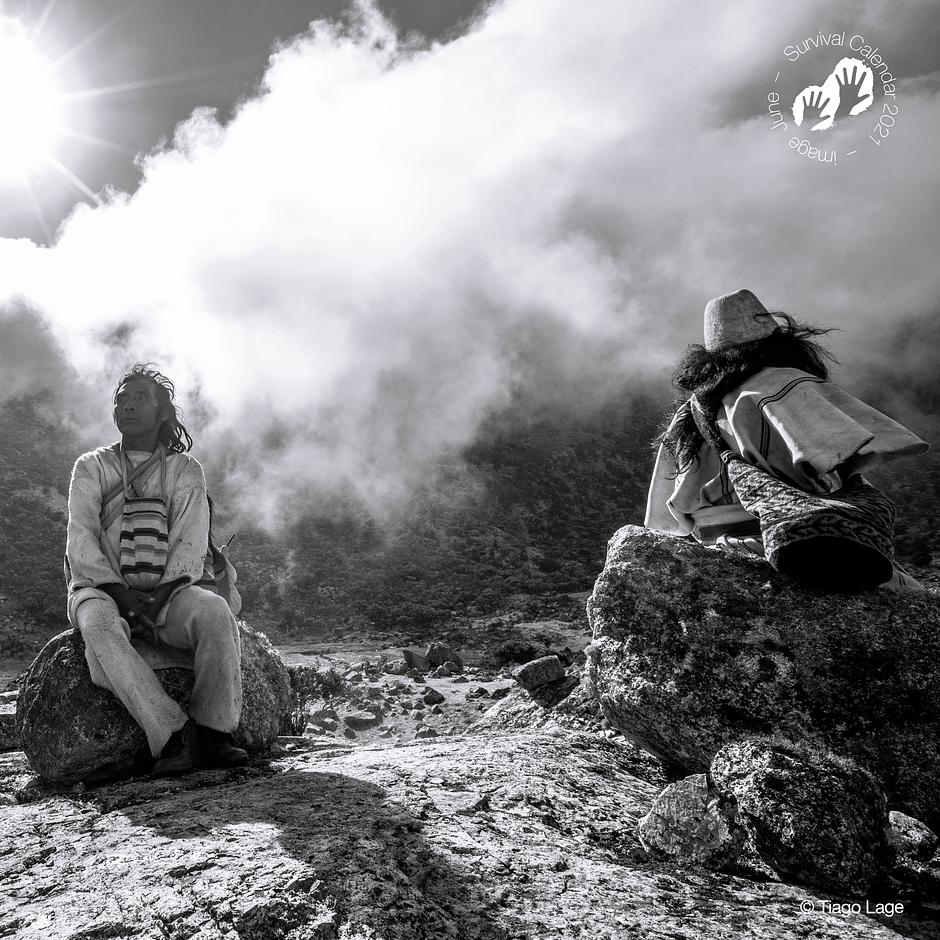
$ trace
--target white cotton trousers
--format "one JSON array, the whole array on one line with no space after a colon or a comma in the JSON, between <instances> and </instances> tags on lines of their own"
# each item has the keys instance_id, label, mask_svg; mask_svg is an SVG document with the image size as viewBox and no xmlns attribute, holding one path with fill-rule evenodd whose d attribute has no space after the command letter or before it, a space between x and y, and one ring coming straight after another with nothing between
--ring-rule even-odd
<instances>
[{"instance_id":1,"label":"white cotton trousers","mask_svg":"<svg viewBox=\"0 0 940 940\"><path fill-rule=\"evenodd\" d=\"M190 716L196 723L224 732L233 732L239 721L242 699L240 638L236 621L224 599L212 592L190 584L175 594L167 607L165 624L158 628L158 639L169 646L194 651L195 684L190 698L188 715L163 689L154 671L131 645L129 625L110 598L92 597L79 603L74 612L74 618L85 642L86 658L93 683L109 690L118 698L145 733L153 756L157 758L173 732L182 728Z\"/></svg>"}]
</instances>

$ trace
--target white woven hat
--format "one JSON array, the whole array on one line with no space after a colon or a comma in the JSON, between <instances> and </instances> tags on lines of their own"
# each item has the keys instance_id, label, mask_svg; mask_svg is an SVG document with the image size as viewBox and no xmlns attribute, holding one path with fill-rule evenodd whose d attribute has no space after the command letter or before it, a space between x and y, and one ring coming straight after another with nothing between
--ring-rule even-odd
<instances>
[{"instance_id":1,"label":"white woven hat","mask_svg":"<svg viewBox=\"0 0 940 940\"><path fill-rule=\"evenodd\" d=\"M773 317L760 301L750 290L742 289L711 299L706 305L704 313L704 331L705 349L714 350L722 346L753 341L766 337L777 329L777 325Z\"/></svg>"}]
</instances>

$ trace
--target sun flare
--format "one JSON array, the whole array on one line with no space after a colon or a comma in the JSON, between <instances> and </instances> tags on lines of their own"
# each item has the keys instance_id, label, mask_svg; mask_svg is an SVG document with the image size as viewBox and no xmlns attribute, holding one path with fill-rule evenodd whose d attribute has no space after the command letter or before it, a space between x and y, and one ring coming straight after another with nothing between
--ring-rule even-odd
<instances>
[{"instance_id":1,"label":"sun flare","mask_svg":"<svg viewBox=\"0 0 940 940\"><path fill-rule=\"evenodd\" d=\"M48 160L62 128L64 104L51 73L50 66L22 24L12 18L0 16L0 183L26 180Z\"/></svg>"}]
</instances>

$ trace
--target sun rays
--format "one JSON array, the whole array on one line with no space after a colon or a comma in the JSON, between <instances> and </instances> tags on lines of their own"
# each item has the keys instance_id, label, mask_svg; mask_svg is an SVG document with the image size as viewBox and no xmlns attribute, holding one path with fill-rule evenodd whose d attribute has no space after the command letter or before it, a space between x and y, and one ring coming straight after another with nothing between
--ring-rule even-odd
<instances>
[{"instance_id":1,"label":"sun rays","mask_svg":"<svg viewBox=\"0 0 940 940\"><path fill-rule=\"evenodd\" d=\"M52 54L57 34L55 11L59 0L48 0L37 16L20 19L7 12L0 0L0 190L15 188L23 191L47 243L52 243L53 235L43 209L43 175L51 170L92 203L100 206L102 198L77 170L76 144L133 154L128 149L82 125L89 112L88 107L101 100L190 81L205 69L141 80L130 75L124 80L97 87L67 87L63 74L68 63L81 65L83 57L94 55L94 46L141 1L127 3L119 13Z\"/></svg>"},{"instance_id":2,"label":"sun rays","mask_svg":"<svg viewBox=\"0 0 940 940\"><path fill-rule=\"evenodd\" d=\"M0 180L16 180L28 175L53 147L63 121L64 104L46 62L27 32L18 21L3 17L0 21Z\"/></svg>"}]
</instances>

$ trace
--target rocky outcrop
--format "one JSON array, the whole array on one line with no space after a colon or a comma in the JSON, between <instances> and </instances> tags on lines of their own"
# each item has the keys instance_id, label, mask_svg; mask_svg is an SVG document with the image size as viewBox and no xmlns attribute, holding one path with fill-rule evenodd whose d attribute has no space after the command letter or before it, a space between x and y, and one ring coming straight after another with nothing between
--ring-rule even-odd
<instances>
[{"instance_id":1,"label":"rocky outcrop","mask_svg":"<svg viewBox=\"0 0 940 940\"><path fill-rule=\"evenodd\" d=\"M940 808L940 599L934 596L914 597L871 592L861 595L829 595L808 590L776 574L764 561L707 550L691 540L667 537L628 525L610 540L606 564L587 606L594 639L588 650L587 678L611 724L667 761L693 773L705 771L721 746L750 735L778 732L787 739L830 748L873 772L889 795L889 804L936 827Z\"/></svg>"},{"instance_id":2,"label":"rocky outcrop","mask_svg":"<svg viewBox=\"0 0 940 940\"><path fill-rule=\"evenodd\" d=\"M726 798L731 797L746 827L753 833L757 851L770 868L786 880L796 880L852 897L867 897L885 884L895 854L887 842L888 812L884 793L871 775L844 758L780 743L747 740L723 746L711 762L711 777L718 793Z\"/></svg>"},{"instance_id":3,"label":"rocky outcrop","mask_svg":"<svg viewBox=\"0 0 940 940\"><path fill-rule=\"evenodd\" d=\"M927 940L938 935L930 911L905 911L889 918L860 913L826 914L817 895L800 887L686 869L650 857L639 842L635 827L660 789L634 777L628 749L590 734L527 733L441 738L389 748L309 744L264 766L200 772L172 781L130 781L63 796L29 787L0 812L0 935L25 940L184 938L262 940L446 940L682 938L693 940L733 937L739 940L898 940ZM0 783L17 775L9 755L0 756Z\"/></svg>"},{"instance_id":4,"label":"rocky outcrop","mask_svg":"<svg viewBox=\"0 0 940 940\"><path fill-rule=\"evenodd\" d=\"M885 796L871 775L848 760L773 739L739 741L720 750L713 761L711 774L694 774L666 787L637 827L643 845L657 857L669 858L682 867L690 865L771 880L804 883L834 894L858 898L889 897L902 904L920 904L940 901L940 854L936 835L921 822L897 811L885 814Z\"/></svg>"},{"instance_id":5,"label":"rocky outcrop","mask_svg":"<svg viewBox=\"0 0 940 940\"><path fill-rule=\"evenodd\" d=\"M92 684L85 660L84 643L78 630L61 633L48 642L30 667L17 703L17 729L21 745L36 773L48 780L61 783L107 779L141 771L149 766L150 756L143 732L112 693ZM241 721L234 735L236 743L254 752L264 751L276 741L283 718L290 711L291 693L286 669L266 637L240 622L242 651L243 704ZM193 684L193 672L174 668L155 671L167 693L185 707Z\"/></svg>"}]
</instances>

